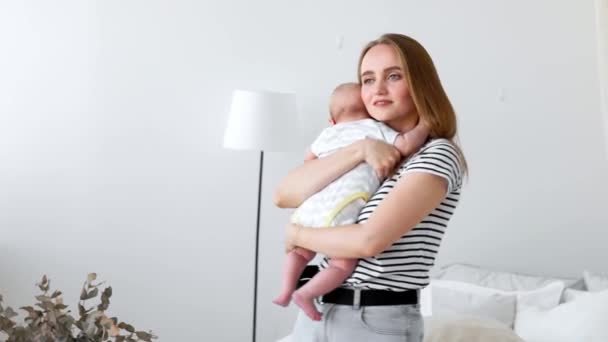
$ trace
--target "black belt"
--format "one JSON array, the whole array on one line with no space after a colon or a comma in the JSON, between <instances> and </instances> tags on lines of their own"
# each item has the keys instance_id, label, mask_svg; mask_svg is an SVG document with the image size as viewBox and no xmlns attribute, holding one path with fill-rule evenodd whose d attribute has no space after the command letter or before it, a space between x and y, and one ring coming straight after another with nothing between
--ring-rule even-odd
<instances>
[{"instance_id":1,"label":"black belt","mask_svg":"<svg viewBox=\"0 0 608 342\"><path fill-rule=\"evenodd\" d=\"M413 304L418 304L419 295L417 290L396 291L382 290L357 290L342 288L337 288L322 297L321 301L325 303L330 303L344 305L357 305L357 297L359 297L358 301L360 306L402 305ZM317 266L307 266L300 279L299 286L305 283L318 272Z\"/></svg>"}]
</instances>

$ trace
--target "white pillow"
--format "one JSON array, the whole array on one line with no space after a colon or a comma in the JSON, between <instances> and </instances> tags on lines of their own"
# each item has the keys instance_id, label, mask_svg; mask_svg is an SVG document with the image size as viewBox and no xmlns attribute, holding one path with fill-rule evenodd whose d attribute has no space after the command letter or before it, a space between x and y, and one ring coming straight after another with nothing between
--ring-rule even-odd
<instances>
[{"instance_id":1,"label":"white pillow","mask_svg":"<svg viewBox=\"0 0 608 342\"><path fill-rule=\"evenodd\" d=\"M495 290L461 282L451 281L433 280L431 283L431 300L432 316L436 318L453 319L459 317L469 317L486 318L497 321L507 326L512 326L515 316L517 300L517 295L514 293L509 294L499 292Z\"/></svg>"},{"instance_id":2,"label":"white pillow","mask_svg":"<svg viewBox=\"0 0 608 342\"><path fill-rule=\"evenodd\" d=\"M573 301L583 296L591 295L589 294L592 292L587 291L583 291L571 289L565 289L565 290L562 297L563 298L563 302L566 303Z\"/></svg>"},{"instance_id":3,"label":"white pillow","mask_svg":"<svg viewBox=\"0 0 608 342\"><path fill-rule=\"evenodd\" d=\"M548 310L558 305L565 285L561 282L553 282L539 289L528 291L505 291L457 281L439 280L431 280L431 304L433 317L473 317L486 318L498 321L507 326L512 327L516 317L516 313L520 305Z\"/></svg>"},{"instance_id":4,"label":"white pillow","mask_svg":"<svg viewBox=\"0 0 608 342\"><path fill-rule=\"evenodd\" d=\"M571 342L575 341L588 342L603 342L608 341L608 290L598 292L594 292L579 297L570 302L562 304L550 310L546 310L530 307L522 307L518 312L515 324L515 332L527 342Z\"/></svg>"},{"instance_id":5,"label":"white pillow","mask_svg":"<svg viewBox=\"0 0 608 342\"><path fill-rule=\"evenodd\" d=\"M495 342L525 342L520 338L510 329L501 324L492 321L474 318L439 319L435 318L426 318L424 324L425 331L424 336L424 342L486 342L490 341Z\"/></svg>"},{"instance_id":6,"label":"white pillow","mask_svg":"<svg viewBox=\"0 0 608 342\"><path fill-rule=\"evenodd\" d=\"M593 273L589 271L583 271L583 277L586 286L588 290L593 292L600 291L608 289L608 276L605 276Z\"/></svg>"},{"instance_id":7,"label":"white pillow","mask_svg":"<svg viewBox=\"0 0 608 342\"><path fill-rule=\"evenodd\" d=\"M431 290L432 286L428 285L420 291L420 307L421 315L424 317L433 315L432 314L432 295Z\"/></svg>"},{"instance_id":8,"label":"white pillow","mask_svg":"<svg viewBox=\"0 0 608 342\"><path fill-rule=\"evenodd\" d=\"M563 282L567 288L583 289L583 283L582 279L561 278L536 276L517 273L491 270L473 265L459 263L455 263L433 271L432 275L432 279L453 280L465 282L506 291L521 291L537 289L557 281Z\"/></svg>"}]
</instances>

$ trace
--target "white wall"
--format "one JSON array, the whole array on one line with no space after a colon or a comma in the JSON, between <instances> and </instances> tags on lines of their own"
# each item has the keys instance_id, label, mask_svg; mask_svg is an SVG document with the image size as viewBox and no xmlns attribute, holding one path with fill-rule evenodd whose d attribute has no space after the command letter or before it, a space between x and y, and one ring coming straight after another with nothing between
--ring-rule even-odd
<instances>
[{"instance_id":1,"label":"white wall","mask_svg":"<svg viewBox=\"0 0 608 342\"><path fill-rule=\"evenodd\" d=\"M52 4L42 1L0 2L0 179L0 286L8 304L18 306L31 302L35 283L44 272L65 292L66 302L75 297L87 272L95 271L115 289L110 312L144 329L152 329L165 341L244 341L250 338L253 250L257 189L257 153L222 151L221 142L231 91L235 88L262 88L297 91L304 132L309 140L325 123L327 95L337 82L354 80L359 48L367 41L388 30L413 35L430 50L461 119L461 139L471 167L471 176L437 262L461 261L525 272L577 275L584 268L608 272L604 265L608 220L604 214L608 172L600 101L594 6L592 1L386 1L259 1L205 2L185 1L60 1ZM274 307L269 301L278 289L282 249L282 229L290 212L273 208L269 195L281 177L301 160L301 153L269 153L266 157L263 193L258 341L270 341L287 333L295 310ZM342 49L335 44L338 36L344 36Z\"/></svg>"},{"instance_id":2,"label":"white wall","mask_svg":"<svg viewBox=\"0 0 608 342\"><path fill-rule=\"evenodd\" d=\"M466 262L503 270L578 277L585 268L607 273L605 243L608 239L608 219L605 214L608 189L608 153L605 143L599 97L594 6L592 1L480 1L448 2L395 6L402 19L380 28L413 34L426 45L435 60L447 91L459 113L462 143L470 165L470 179L464 190L461 205L453 219L437 261L440 265L456 262ZM278 336L295 316L295 309L287 316L268 302L277 290L280 249L265 247L263 257L264 280L270 289L262 294L261 320L272 323L261 327L265 336ZM286 214L271 208L263 219L279 225L286 220ZM281 243L271 225L262 240L268 247Z\"/></svg>"},{"instance_id":3,"label":"white wall","mask_svg":"<svg viewBox=\"0 0 608 342\"><path fill-rule=\"evenodd\" d=\"M608 152L608 0L595 0L596 10L597 49L598 55L598 64L600 79L600 83L602 110L604 118L606 143Z\"/></svg>"}]
</instances>

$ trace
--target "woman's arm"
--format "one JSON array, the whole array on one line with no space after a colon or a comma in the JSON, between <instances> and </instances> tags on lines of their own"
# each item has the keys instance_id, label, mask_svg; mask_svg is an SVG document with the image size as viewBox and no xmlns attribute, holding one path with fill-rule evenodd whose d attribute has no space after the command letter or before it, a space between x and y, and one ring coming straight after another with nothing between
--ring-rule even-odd
<instances>
[{"instance_id":1,"label":"woman's arm","mask_svg":"<svg viewBox=\"0 0 608 342\"><path fill-rule=\"evenodd\" d=\"M393 169L401 157L399 151L392 146L381 141L372 139L364 139L345 147L326 157L308 161L290 172L283 180L275 191L273 198L274 204L281 208L296 208L305 200L362 162L367 162L372 166L381 179L385 178Z\"/></svg>"},{"instance_id":2,"label":"woman's arm","mask_svg":"<svg viewBox=\"0 0 608 342\"><path fill-rule=\"evenodd\" d=\"M375 211L365 223L323 228L314 228L302 227L291 224L288 227L286 244L288 249L295 246L322 253L330 257L339 258L357 258L368 257L377 255L389 247L402 236L408 232L438 206L446 196L448 181L440 176L422 172L413 172L399 180L392 191L384 198Z\"/></svg>"}]
</instances>

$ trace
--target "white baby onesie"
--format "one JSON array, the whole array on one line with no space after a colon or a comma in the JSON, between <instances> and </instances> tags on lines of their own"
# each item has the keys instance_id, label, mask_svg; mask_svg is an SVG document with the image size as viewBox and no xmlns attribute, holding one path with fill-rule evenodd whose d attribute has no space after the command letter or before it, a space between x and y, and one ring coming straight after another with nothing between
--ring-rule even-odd
<instances>
[{"instance_id":1,"label":"white baby onesie","mask_svg":"<svg viewBox=\"0 0 608 342\"><path fill-rule=\"evenodd\" d=\"M355 223L359 212L370 197L380 185L380 181L371 166L366 163L361 163L303 202L292 217L292 222L304 226L313 227L334 226ZM371 119L365 119L356 121L337 124L324 129L311 146L311 152L320 158L326 157L341 148L367 137L382 140L390 144L394 143L399 133L389 127L385 124Z\"/></svg>"}]
</instances>

